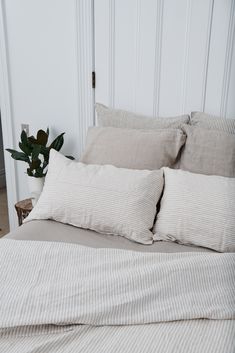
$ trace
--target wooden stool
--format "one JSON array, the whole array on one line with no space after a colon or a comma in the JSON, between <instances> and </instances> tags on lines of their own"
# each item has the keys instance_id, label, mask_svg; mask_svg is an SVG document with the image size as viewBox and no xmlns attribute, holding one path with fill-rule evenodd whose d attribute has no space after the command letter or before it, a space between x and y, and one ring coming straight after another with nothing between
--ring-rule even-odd
<instances>
[{"instance_id":1,"label":"wooden stool","mask_svg":"<svg viewBox=\"0 0 235 353\"><path fill-rule=\"evenodd\" d=\"M22 225L23 221L29 214L33 208L31 199L26 199L21 201L20 201L15 204L15 208L17 213L19 226Z\"/></svg>"}]
</instances>

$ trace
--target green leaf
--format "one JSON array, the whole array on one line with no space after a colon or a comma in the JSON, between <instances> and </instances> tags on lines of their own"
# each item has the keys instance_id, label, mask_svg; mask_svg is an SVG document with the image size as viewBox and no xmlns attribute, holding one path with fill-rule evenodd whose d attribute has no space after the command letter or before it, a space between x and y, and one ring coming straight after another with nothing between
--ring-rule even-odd
<instances>
[{"instance_id":1,"label":"green leaf","mask_svg":"<svg viewBox=\"0 0 235 353\"><path fill-rule=\"evenodd\" d=\"M39 130L37 133L37 140L38 144L43 145L41 146L46 146L46 145L48 141L48 134L43 130Z\"/></svg>"},{"instance_id":2,"label":"green leaf","mask_svg":"<svg viewBox=\"0 0 235 353\"><path fill-rule=\"evenodd\" d=\"M30 169L29 167L30 171L32 171L38 169L40 167L41 163L40 159L36 159L38 160L33 160L30 164Z\"/></svg>"},{"instance_id":3,"label":"green leaf","mask_svg":"<svg viewBox=\"0 0 235 353\"><path fill-rule=\"evenodd\" d=\"M71 160L73 160L76 159L72 156L67 156L65 157Z\"/></svg>"},{"instance_id":4,"label":"green leaf","mask_svg":"<svg viewBox=\"0 0 235 353\"><path fill-rule=\"evenodd\" d=\"M8 153L14 153L18 151L11 149L6 149L6 151L10 152Z\"/></svg>"},{"instance_id":5,"label":"green leaf","mask_svg":"<svg viewBox=\"0 0 235 353\"><path fill-rule=\"evenodd\" d=\"M30 136L29 138L28 136L28 141L32 144L38 144L38 142L35 138L34 136Z\"/></svg>"},{"instance_id":6,"label":"green leaf","mask_svg":"<svg viewBox=\"0 0 235 353\"><path fill-rule=\"evenodd\" d=\"M31 153L31 148L26 144L21 143L23 142L19 142L19 147L25 154L29 156Z\"/></svg>"},{"instance_id":7,"label":"green leaf","mask_svg":"<svg viewBox=\"0 0 235 353\"><path fill-rule=\"evenodd\" d=\"M29 144L28 143L28 138L26 133L25 130L22 130L21 135L21 142L25 145Z\"/></svg>"},{"instance_id":8,"label":"green leaf","mask_svg":"<svg viewBox=\"0 0 235 353\"><path fill-rule=\"evenodd\" d=\"M37 160L41 150L41 146L39 145L35 145L33 146L32 155L32 160Z\"/></svg>"},{"instance_id":9,"label":"green leaf","mask_svg":"<svg viewBox=\"0 0 235 353\"><path fill-rule=\"evenodd\" d=\"M30 162L28 157L25 153L16 151L11 149L7 149L7 151L11 153L11 157L16 160L23 161L28 163Z\"/></svg>"},{"instance_id":10,"label":"green leaf","mask_svg":"<svg viewBox=\"0 0 235 353\"><path fill-rule=\"evenodd\" d=\"M51 144L49 148L51 149L52 148L56 150L56 151L60 151L61 147L62 148L64 141L64 137L62 136L66 133L63 133L61 134L57 137L55 139Z\"/></svg>"},{"instance_id":11,"label":"green leaf","mask_svg":"<svg viewBox=\"0 0 235 353\"><path fill-rule=\"evenodd\" d=\"M33 176L33 173L32 173L30 168L27 168L27 172L28 176Z\"/></svg>"},{"instance_id":12,"label":"green leaf","mask_svg":"<svg viewBox=\"0 0 235 353\"><path fill-rule=\"evenodd\" d=\"M41 152L40 152L43 156L44 160L44 164L45 164L47 165L49 161L49 154L50 150L49 147L47 147L41 146Z\"/></svg>"},{"instance_id":13,"label":"green leaf","mask_svg":"<svg viewBox=\"0 0 235 353\"><path fill-rule=\"evenodd\" d=\"M34 174L34 177L40 178L45 176L44 172L43 174L43 169L42 168L38 168Z\"/></svg>"}]
</instances>

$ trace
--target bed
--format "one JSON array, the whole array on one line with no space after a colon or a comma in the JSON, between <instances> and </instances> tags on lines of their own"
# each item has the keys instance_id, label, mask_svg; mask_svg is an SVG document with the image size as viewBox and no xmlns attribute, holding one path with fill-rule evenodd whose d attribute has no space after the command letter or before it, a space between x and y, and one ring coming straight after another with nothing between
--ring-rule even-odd
<instances>
[{"instance_id":1,"label":"bed","mask_svg":"<svg viewBox=\"0 0 235 353\"><path fill-rule=\"evenodd\" d=\"M96 149L91 154L92 138L88 142L89 147L84 155L88 164L69 161L59 153L52 152L46 183L38 203L24 224L7 235L0 242L0 351L6 353L24 352L141 353L150 352L235 353L235 310L234 197L235 189L234 178L196 174L179 169L178 153L173 147L170 152L178 166L173 168L166 167L156 172L156 160L149 158L148 162L152 165L152 171L132 171L107 165L105 161L115 155L115 163L122 164L131 162L135 170L135 160L115 154L115 145L108 149L109 155L104 154L107 149L98 139L104 132L99 130L91 133L96 136ZM183 135L177 132L178 150L185 144ZM133 116L126 116L125 123L134 123ZM145 165L138 159L138 169L144 169ZM224 167L223 173L234 173L231 169ZM93 165L93 159L99 157L99 165ZM155 220L156 207L160 209ZM153 204L155 210L149 218ZM110 130L112 135L121 132ZM163 131L165 137L172 133ZM62 207L58 206L63 195ZM156 145L153 138L151 149ZM97 150L102 151L97 157Z\"/></svg>"},{"instance_id":2,"label":"bed","mask_svg":"<svg viewBox=\"0 0 235 353\"><path fill-rule=\"evenodd\" d=\"M86 229L79 228L50 220L36 220L31 222L24 224L5 236L5 239L24 240L46 241L57 242L73 243L85 246L97 248L109 248L122 249L145 252L198 252L196 251L205 252L213 252L213 250L194 246L187 246L165 241L161 242L156 242L151 245L146 247L144 245L132 242L124 238L118 236L114 237L112 235L102 234Z\"/></svg>"}]
</instances>

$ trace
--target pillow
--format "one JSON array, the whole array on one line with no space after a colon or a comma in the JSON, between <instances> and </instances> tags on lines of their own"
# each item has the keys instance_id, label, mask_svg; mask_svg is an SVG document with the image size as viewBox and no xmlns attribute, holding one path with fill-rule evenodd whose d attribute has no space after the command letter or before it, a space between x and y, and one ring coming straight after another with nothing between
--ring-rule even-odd
<instances>
[{"instance_id":1,"label":"pillow","mask_svg":"<svg viewBox=\"0 0 235 353\"><path fill-rule=\"evenodd\" d=\"M133 169L148 169L150 170L159 169L163 166L173 166L175 163L181 149L185 142L186 138L185 134L179 129L140 130L130 129L124 129L108 127L92 127L94 128L89 128L87 138L85 150L81 158L81 162L89 164L110 164L119 167Z\"/></svg>"},{"instance_id":2,"label":"pillow","mask_svg":"<svg viewBox=\"0 0 235 353\"><path fill-rule=\"evenodd\" d=\"M235 119L226 119L220 118L215 116L200 112L193 112L192 111L191 116L190 124L201 128L216 130L223 131L223 132L235 134Z\"/></svg>"},{"instance_id":3,"label":"pillow","mask_svg":"<svg viewBox=\"0 0 235 353\"><path fill-rule=\"evenodd\" d=\"M157 216L157 220L153 230L154 232L154 240L164 240L175 241L182 244L192 244L213 249L220 252L235 252L235 179L218 176L208 176L187 172L180 170L173 170L168 168L164 168L165 184L164 192L162 197L160 211Z\"/></svg>"},{"instance_id":4,"label":"pillow","mask_svg":"<svg viewBox=\"0 0 235 353\"><path fill-rule=\"evenodd\" d=\"M59 153L51 149L48 171L42 193L36 205L24 222L37 219L52 219L64 223L87 229L91 229L101 233L119 235L143 244L151 244L153 240L153 235L150 230L153 226L156 210L156 205L162 192L163 184L163 171L144 171L123 169L119 169L113 166L86 165L82 163L71 161Z\"/></svg>"},{"instance_id":5,"label":"pillow","mask_svg":"<svg viewBox=\"0 0 235 353\"><path fill-rule=\"evenodd\" d=\"M175 117L164 118L152 117L148 117L122 110L113 109L101 104L97 103L96 106L98 125L102 127L116 127L120 128L141 129L148 129L179 128L184 123L188 123L190 119L188 115L184 115Z\"/></svg>"},{"instance_id":6,"label":"pillow","mask_svg":"<svg viewBox=\"0 0 235 353\"><path fill-rule=\"evenodd\" d=\"M180 169L208 175L218 175L228 177L235 177L235 135L221 131L213 130L208 130L188 125L184 125L183 130L187 136L186 143L182 151L182 152L179 164Z\"/></svg>"}]
</instances>

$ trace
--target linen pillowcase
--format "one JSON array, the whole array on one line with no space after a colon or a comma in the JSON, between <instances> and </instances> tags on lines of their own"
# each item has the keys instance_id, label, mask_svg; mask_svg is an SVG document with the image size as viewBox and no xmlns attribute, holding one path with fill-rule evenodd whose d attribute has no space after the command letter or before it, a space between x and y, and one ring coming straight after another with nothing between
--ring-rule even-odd
<instances>
[{"instance_id":1,"label":"linen pillowcase","mask_svg":"<svg viewBox=\"0 0 235 353\"><path fill-rule=\"evenodd\" d=\"M216 130L223 131L223 132L235 134L235 119L226 119L220 118L215 116L200 112L192 112L191 115L190 124L201 128Z\"/></svg>"},{"instance_id":2,"label":"linen pillowcase","mask_svg":"<svg viewBox=\"0 0 235 353\"><path fill-rule=\"evenodd\" d=\"M235 177L235 135L221 131L213 130L208 130L200 128L194 126L184 125L182 129L186 133L187 137L185 145L182 150L182 152L179 165L180 169L208 175L218 175L228 177Z\"/></svg>"},{"instance_id":3,"label":"linen pillowcase","mask_svg":"<svg viewBox=\"0 0 235 353\"><path fill-rule=\"evenodd\" d=\"M174 166L181 149L185 142L186 138L185 134L180 129L174 129L145 130L125 129L108 127L104 128L100 127L92 127L94 128L89 128L87 137L85 150L80 161L89 164L110 164L117 167L142 170L146 169L150 170L159 169L164 166Z\"/></svg>"},{"instance_id":4,"label":"linen pillowcase","mask_svg":"<svg viewBox=\"0 0 235 353\"><path fill-rule=\"evenodd\" d=\"M182 244L192 244L213 249L220 252L235 252L235 179L216 176L208 176L187 172L180 170L174 170L164 167L165 185L160 211L157 216L157 220L153 230L154 232L154 240L162 240L175 241Z\"/></svg>"},{"instance_id":5,"label":"linen pillowcase","mask_svg":"<svg viewBox=\"0 0 235 353\"><path fill-rule=\"evenodd\" d=\"M173 117L168 117L164 118L154 117L154 118L136 114L123 110L109 108L103 104L97 103L96 107L98 126L103 127L115 127L119 128L140 129L151 129L176 128L180 128L183 123L189 123L189 119L190 119L188 115L184 115Z\"/></svg>"},{"instance_id":6,"label":"linen pillowcase","mask_svg":"<svg viewBox=\"0 0 235 353\"><path fill-rule=\"evenodd\" d=\"M161 195L163 187L163 171L144 171L123 169L110 166L86 165L82 163L71 161L59 153L51 149L48 171L42 193L36 205L25 221L26 222L37 219L52 219L64 223L87 229L91 229L101 233L119 235L143 244L151 244L153 240L153 234L150 230L153 226L156 210L156 205Z\"/></svg>"}]
</instances>

